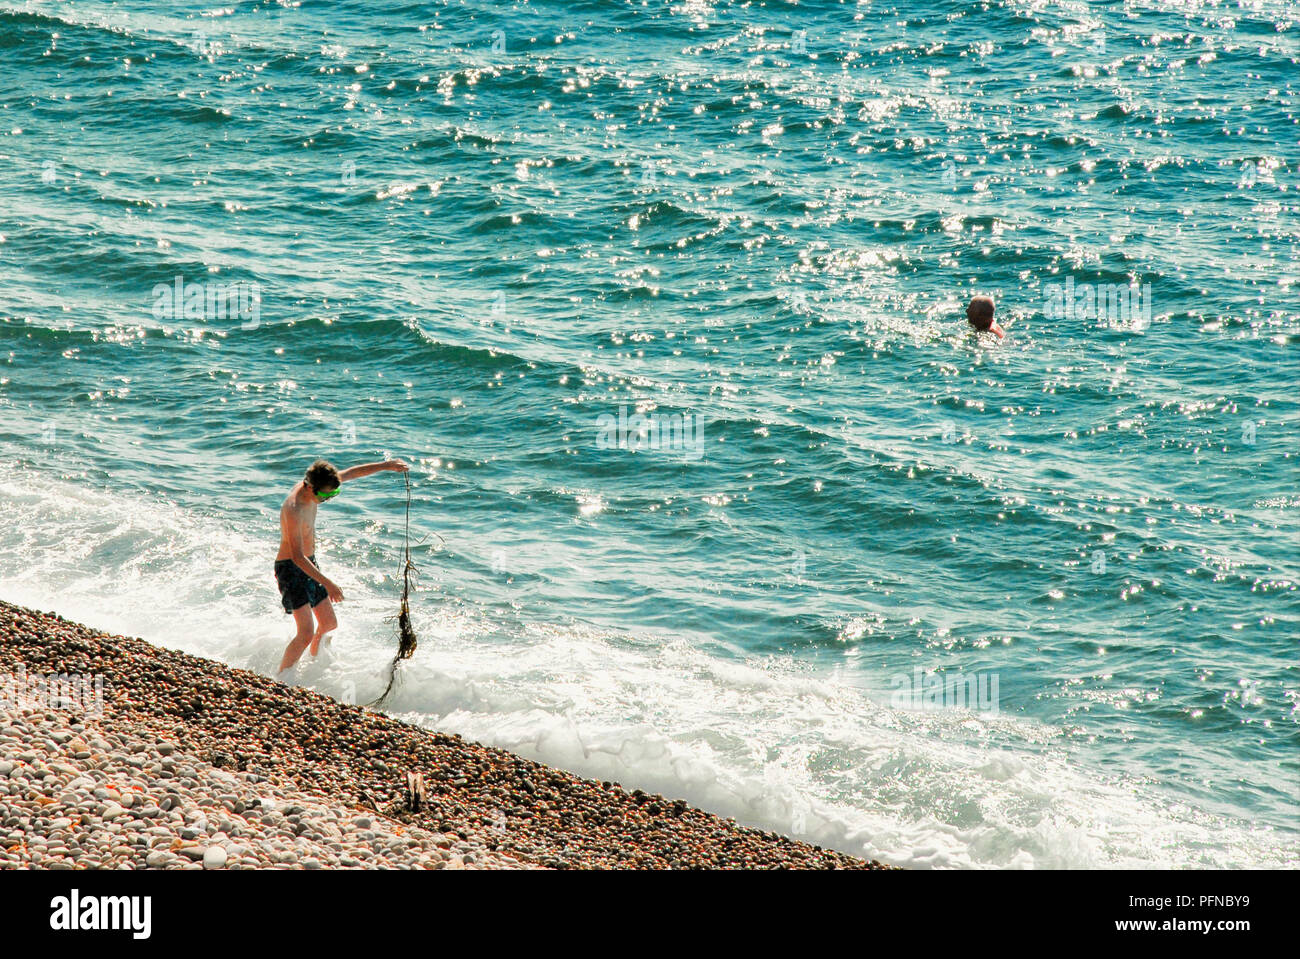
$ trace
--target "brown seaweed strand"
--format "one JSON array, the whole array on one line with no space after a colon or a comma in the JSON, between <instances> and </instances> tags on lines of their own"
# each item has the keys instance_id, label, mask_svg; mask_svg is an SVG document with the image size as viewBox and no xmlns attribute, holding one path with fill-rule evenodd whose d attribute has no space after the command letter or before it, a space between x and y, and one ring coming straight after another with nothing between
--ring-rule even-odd
<instances>
[{"instance_id":1,"label":"brown seaweed strand","mask_svg":"<svg viewBox=\"0 0 1300 959\"><path fill-rule=\"evenodd\" d=\"M417 571L411 558L410 543L410 509L411 499L409 471L404 473L406 492L404 547L402 574L403 585L398 618L399 647L390 665L390 676L384 692L375 700L367 705L371 707L378 707L384 702L394 686L398 662L403 659L408 659L414 654L417 644L417 637L411 625L409 606L409 597L413 578Z\"/></svg>"}]
</instances>

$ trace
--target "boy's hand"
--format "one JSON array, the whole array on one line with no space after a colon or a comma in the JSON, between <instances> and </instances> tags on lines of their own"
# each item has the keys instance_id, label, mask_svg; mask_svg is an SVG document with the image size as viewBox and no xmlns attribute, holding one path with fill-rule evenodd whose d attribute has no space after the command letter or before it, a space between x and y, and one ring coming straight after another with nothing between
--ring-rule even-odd
<instances>
[{"instance_id":1,"label":"boy's hand","mask_svg":"<svg viewBox=\"0 0 1300 959\"><path fill-rule=\"evenodd\" d=\"M388 470L400 472L406 472L410 469L409 465L400 459L394 459L386 462L385 466Z\"/></svg>"},{"instance_id":2,"label":"boy's hand","mask_svg":"<svg viewBox=\"0 0 1300 959\"><path fill-rule=\"evenodd\" d=\"M323 584L327 592L329 599L334 602L342 602L344 598L342 591L332 580L326 579Z\"/></svg>"}]
</instances>

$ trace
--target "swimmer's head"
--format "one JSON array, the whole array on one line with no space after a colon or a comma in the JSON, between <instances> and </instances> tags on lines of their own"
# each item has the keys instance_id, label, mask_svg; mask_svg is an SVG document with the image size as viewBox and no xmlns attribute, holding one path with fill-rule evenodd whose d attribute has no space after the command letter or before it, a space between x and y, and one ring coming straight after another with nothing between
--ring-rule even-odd
<instances>
[{"instance_id":1,"label":"swimmer's head","mask_svg":"<svg viewBox=\"0 0 1300 959\"><path fill-rule=\"evenodd\" d=\"M970 324L975 330L983 332L993 332L1000 340L1005 336L1004 332L994 320L995 307L993 299L988 296L979 295L972 298L967 309L967 317Z\"/></svg>"},{"instance_id":2,"label":"swimmer's head","mask_svg":"<svg viewBox=\"0 0 1300 959\"><path fill-rule=\"evenodd\" d=\"M971 299L967 309L967 319L975 329L982 331L989 331L993 325L995 308L992 298L987 296L976 296Z\"/></svg>"}]
</instances>

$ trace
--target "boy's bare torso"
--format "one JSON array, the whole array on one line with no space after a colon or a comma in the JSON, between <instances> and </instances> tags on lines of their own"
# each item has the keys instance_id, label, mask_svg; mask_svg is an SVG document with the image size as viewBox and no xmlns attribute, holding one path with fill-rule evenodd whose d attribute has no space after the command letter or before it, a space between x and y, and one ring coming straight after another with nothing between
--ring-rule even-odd
<instances>
[{"instance_id":1,"label":"boy's bare torso","mask_svg":"<svg viewBox=\"0 0 1300 959\"><path fill-rule=\"evenodd\" d=\"M304 486L303 481L298 482L283 503L280 512L281 540L276 560L292 559L294 554L294 541L300 542L302 554L309 557L314 553L314 527L317 511L317 503L309 499L305 504L299 494Z\"/></svg>"}]
</instances>

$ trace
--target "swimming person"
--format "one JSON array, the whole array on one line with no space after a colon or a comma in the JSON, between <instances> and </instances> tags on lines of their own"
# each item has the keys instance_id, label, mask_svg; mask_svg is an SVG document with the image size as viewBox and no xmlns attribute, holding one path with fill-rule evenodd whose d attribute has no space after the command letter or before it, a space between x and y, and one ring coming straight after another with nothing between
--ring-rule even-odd
<instances>
[{"instance_id":1,"label":"swimming person","mask_svg":"<svg viewBox=\"0 0 1300 959\"><path fill-rule=\"evenodd\" d=\"M342 483L381 471L406 472L410 467L399 459L356 466L339 471L326 460L317 460L290 492L280 510L281 540L273 569L285 612L294 616L297 629L295 638L289 643L279 668L281 673L294 665L308 646L312 655L317 655L321 638L338 626L332 603L344 601L342 590L319 570L314 553L316 512L319 504L336 496ZM317 623L313 630L313 612Z\"/></svg>"},{"instance_id":2,"label":"swimming person","mask_svg":"<svg viewBox=\"0 0 1300 959\"><path fill-rule=\"evenodd\" d=\"M967 309L967 318L971 326L976 330L982 332L992 332L1001 340L1005 335L1003 330L994 319L994 302L991 297L979 295L972 298Z\"/></svg>"}]
</instances>

